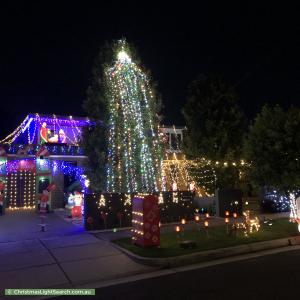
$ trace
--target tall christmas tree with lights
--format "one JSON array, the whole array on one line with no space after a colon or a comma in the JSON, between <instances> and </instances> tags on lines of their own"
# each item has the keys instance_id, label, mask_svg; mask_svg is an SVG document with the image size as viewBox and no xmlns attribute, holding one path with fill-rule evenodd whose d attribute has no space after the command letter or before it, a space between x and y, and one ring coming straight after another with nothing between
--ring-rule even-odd
<instances>
[{"instance_id":1,"label":"tall christmas tree with lights","mask_svg":"<svg viewBox=\"0 0 300 300\"><path fill-rule=\"evenodd\" d=\"M126 42L123 40L118 42L118 46L115 50L115 56L113 64L105 68L105 92L107 108L107 145L108 149L107 154L107 185L106 190L109 192L151 192L160 190L161 179L161 162L162 156L158 130L158 120L157 113L159 109L159 104L151 87L150 82L148 77L136 63L132 60L128 46Z\"/></svg>"}]
</instances>

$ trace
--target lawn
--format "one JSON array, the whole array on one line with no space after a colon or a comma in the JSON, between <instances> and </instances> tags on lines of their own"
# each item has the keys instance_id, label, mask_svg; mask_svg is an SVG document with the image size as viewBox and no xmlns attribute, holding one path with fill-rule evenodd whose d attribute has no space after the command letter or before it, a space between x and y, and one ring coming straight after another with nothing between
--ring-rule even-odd
<instances>
[{"instance_id":1,"label":"lawn","mask_svg":"<svg viewBox=\"0 0 300 300\"><path fill-rule=\"evenodd\" d=\"M161 244L160 248L144 248L137 246L132 243L130 238L124 238L113 241L114 243L138 255L146 257L169 257L187 254L202 251L229 247L243 244L278 239L298 235L297 224L289 222L289 219L279 219L275 220L272 220L272 222L266 223L261 222L261 226L259 231L251 234L247 237L245 237L242 231L238 231L236 237L226 235L226 226L220 226L209 228L208 232L208 236L203 228L200 228L195 225L195 229L186 230L181 236L179 240L192 240L196 242L196 247L191 249L184 249L180 247L178 241L179 241L178 236L175 231L161 234Z\"/></svg>"}]
</instances>

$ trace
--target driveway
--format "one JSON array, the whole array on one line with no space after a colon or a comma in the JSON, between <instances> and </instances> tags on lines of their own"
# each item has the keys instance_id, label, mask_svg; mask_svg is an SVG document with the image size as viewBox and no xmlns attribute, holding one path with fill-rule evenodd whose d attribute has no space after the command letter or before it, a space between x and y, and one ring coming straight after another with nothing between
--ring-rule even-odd
<instances>
[{"instance_id":1,"label":"driveway","mask_svg":"<svg viewBox=\"0 0 300 300\"><path fill-rule=\"evenodd\" d=\"M8 288L51 288L74 287L89 283L91 288L97 287L97 283L117 278L125 277L131 275L152 271L153 268L141 265L134 262L114 247L109 241L97 238L89 233L84 232L82 226L75 225L54 214L49 214L46 223L48 224L46 232L42 232L39 225L40 221L38 215L32 212L13 212L0 217L0 289L3 297L3 289Z\"/></svg>"},{"instance_id":2,"label":"driveway","mask_svg":"<svg viewBox=\"0 0 300 300\"><path fill-rule=\"evenodd\" d=\"M46 227L46 231L42 233L40 225L41 221L38 214L34 212L30 211L11 211L0 217L0 243L5 242L25 240L32 239L49 237L69 235L83 233L83 227L79 225L75 226L71 223L66 221L59 217L54 213L47 214L45 219Z\"/></svg>"}]
</instances>

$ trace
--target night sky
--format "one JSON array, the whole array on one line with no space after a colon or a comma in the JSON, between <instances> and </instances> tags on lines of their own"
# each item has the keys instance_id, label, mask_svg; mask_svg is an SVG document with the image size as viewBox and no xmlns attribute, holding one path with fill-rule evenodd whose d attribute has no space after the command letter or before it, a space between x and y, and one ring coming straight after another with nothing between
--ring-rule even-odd
<instances>
[{"instance_id":1,"label":"night sky","mask_svg":"<svg viewBox=\"0 0 300 300\"><path fill-rule=\"evenodd\" d=\"M29 112L34 112L65 115L84 116L81 106L88 84L93 61L100 47L104 42L124 37L136 46L143 63L152 73L163 99L164 106L165 124L183 125L184 121L180 111L185 101L188 83L201 73L210 73L219 74L236 87L240 97L240 103L249 118L253 117L264 103L278 103L286 107L300 104L300 16L298 7L279 5L258 5L241 3L233 5L202 1L197 5L187 1L171 1L164 5L160 2L139 0L139 2L127 1L10 1L0 4L0 94L1 104L0 137L3 137L17 126Z\"/></svg>"}]
</instances>

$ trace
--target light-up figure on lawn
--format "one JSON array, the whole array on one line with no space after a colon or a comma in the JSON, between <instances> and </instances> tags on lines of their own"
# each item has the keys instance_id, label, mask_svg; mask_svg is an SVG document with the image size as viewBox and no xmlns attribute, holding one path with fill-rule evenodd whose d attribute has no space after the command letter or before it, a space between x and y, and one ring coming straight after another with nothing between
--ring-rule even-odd
<instances>
[{"instance_id":1,"label":"light-up figure on lawn","mask_svg":"<svg viewBox=\"0 0 300 300\"><path fill-rule=\"evenodd\" d=\"M82 212L83 196L81 192L75 191L74 200L74 206L72 210L72 218L81 218L82 216Z\"/></svg>"},{"instance_id":2,"label":"light-up figure on lawn","mask_svg":"<svg viewBox=\"0 0 300 300\"><path fill-rule=\"evenodd\" d=\"M83 197L83 195L81 192L75 191L74 194L72 193L71 192L68 198L68 204L66 207L69 211L69 215L67 216L74 218L81 218L82 216Z\"/></svg>"}]
</instances>

